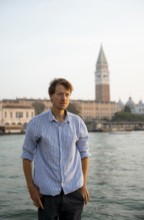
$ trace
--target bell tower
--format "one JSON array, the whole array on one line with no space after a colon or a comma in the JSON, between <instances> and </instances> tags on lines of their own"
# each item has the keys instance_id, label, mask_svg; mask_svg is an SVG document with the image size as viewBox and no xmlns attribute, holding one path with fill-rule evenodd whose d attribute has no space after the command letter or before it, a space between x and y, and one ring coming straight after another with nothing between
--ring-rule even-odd
<instances>
[{"instance_id":1,"label":"bell tower","mask_svg":"<svg viewBox=\"0 0 144 220\"><path fill-rule=\"evenodd\" d=\"M96 65L95 80L95 98L96 102L110 102L110 93L109 76L108 64L107 62L102 45L101 46L98 57Z\"/></svg>"}]
</instances>

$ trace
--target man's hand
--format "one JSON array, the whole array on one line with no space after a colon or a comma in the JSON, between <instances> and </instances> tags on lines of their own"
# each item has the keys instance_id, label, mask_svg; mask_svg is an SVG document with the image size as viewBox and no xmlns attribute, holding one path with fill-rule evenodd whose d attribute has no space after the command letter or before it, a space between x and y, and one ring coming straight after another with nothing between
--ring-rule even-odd
<instances>
[{"instance_id":1,"label":"man's hand","mask_svg":"<svg viewBox=\"0 0 144 220\"><path fill-rule=\"evenodd\" d=\"M28 186L29 193L31 198L32 199L34 204L36 207L44 209L41 199L42 196L40 195L38 187L33 184L29 185L31 186Z\"/></svg>"},{"instance_id":2,"label":"man's hand","mask_svg":"<svg viewBox=\"0 0 144 220\"><path fill-rule=\"evenodd\" d=\"M81 193L84 199L86 205L89 201L89 194L86 186L84 184L84 186L80 188Z\"/></svg>"}]
</instances>

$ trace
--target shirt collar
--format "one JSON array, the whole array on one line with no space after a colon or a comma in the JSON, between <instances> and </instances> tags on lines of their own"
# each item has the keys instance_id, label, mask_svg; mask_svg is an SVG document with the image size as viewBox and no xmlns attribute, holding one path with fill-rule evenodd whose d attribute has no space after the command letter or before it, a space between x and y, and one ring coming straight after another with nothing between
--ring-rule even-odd
<instances>
[{"instance_id":1,"label":"shirt collar","mask_svg":"<svg viewBox=\"0 0 144 220\"><path fill-rule=\"evenodd\" d=\"M48 119L51 123L53 121L57 122L57 121L52 113L51 109L49 109L48 112L49 116ZM66 116L64 121L65 123L69 123L70 121L70 116L68 111L66 109Z\"/></svg>"}]
</instances>

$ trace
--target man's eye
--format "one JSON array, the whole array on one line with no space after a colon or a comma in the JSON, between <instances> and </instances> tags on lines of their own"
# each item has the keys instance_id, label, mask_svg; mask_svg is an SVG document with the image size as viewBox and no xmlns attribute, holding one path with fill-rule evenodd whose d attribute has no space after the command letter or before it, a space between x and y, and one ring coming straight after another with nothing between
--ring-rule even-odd
<instances>
[{"instance_id":1,"label":"man's eye","mask_svg":"<svg viewBox=\"0 0 144 220\"><path fill-rule=\"evenodd\" d=\"M56 94L59 96L60 96L64 95L61 93Z\"/></svg>"}]
</instances>

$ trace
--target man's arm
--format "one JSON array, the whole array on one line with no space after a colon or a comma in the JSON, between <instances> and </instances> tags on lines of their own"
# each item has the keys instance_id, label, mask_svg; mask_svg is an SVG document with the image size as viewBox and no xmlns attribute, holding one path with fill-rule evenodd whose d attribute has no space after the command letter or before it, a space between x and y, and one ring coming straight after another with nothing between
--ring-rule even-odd
<instances>
[{"instance_id":1,"label":"man's arm","mask_svg":"<svg viewBox=\"0 0 144 220\"><path fill-rule=\"evenodd\" d=\"M81 187L81 192L85 201L85 203L86 205L89 200L89 194L87 188L87 182L86 184L87 180L88 172L89 162L89 158L87 157L83 158L82 157L81 163L82 161L82 167L84 182L82 189Z\"/></svg>"},{"instance_id":2,"label":"man's arm","mask_svg":"<svg viewBox=\"0 0 144 220\"><path fill-rule=\"evenodd\" d=\"M27 185L28 190L31 198L33 201L35 206L40 207L43 209L44 208L42 204L38 187L35 185L34 185L32 177L32 163L31 161L27 159L23 159L23 169Z\"/></svg>"}]
</instances>

